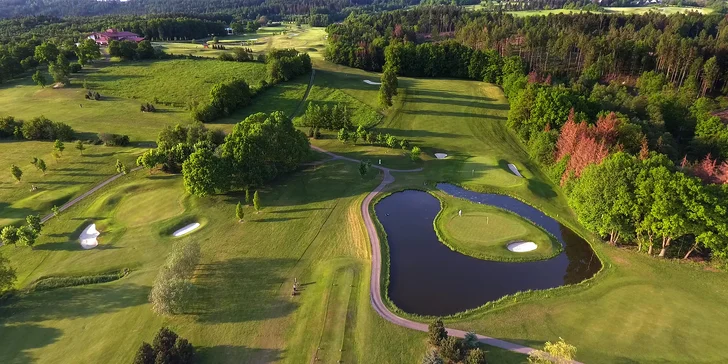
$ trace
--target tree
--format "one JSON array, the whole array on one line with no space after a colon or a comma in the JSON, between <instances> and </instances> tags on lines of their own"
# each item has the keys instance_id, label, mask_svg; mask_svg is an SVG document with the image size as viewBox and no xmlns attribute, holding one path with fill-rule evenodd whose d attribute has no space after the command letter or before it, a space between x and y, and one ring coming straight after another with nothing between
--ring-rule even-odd
<instances>
[{"instance_id":1,"label":"tree","mask_svg":"<svg viewBox=\"0 0 728 364\"><path fill-rule=\"evenodd\" d=\"M410 152L410 157L412 161L416 161L419 160L421 152L420 148L417 146L416 146L412 148Z\"/></svg>"},{"instance_id":2,"label":"tree","mask_svg":"<svg viewBox=\"0 0 728 364\"><path fill-rule=\"evenodd\" d=\"M440 352L444 359L448 360L450 362L459 362L462 358L462 348L460 340L456 337L450 336L445 339L441 341L440 348Z\"/></svg>"},{"instance_id":3,"label":"tree","mask_svg":"<svg viewBox=\"0 0 728 364\"><path fill-rule=\"evenodd\" d=\"M42 172L45 175L47 168L47 166L44 160L39 158L36 164L36 168Z\"/></svg>"},{"instance_id":4,"label":"tree","mask_svg":"<svg viewBox=\"0 0 728 364\"><path fill-rule=\"evenodd\" d=\"M13 285L16 279L16 273L14 269L9 265L9 260L0 254L0 293L1 293L13 287Z\"/></svg>"},{"instance_id":5,"label":"tree","mask_svg":"<svg viewBox=\"0 0 728 364\"><path fill-rule=\"evenodd\" d=\"M81 42L80 42L76 49L76 54L78 59L78 63L83 66L84 65L91 61L101 58L100 46L92 39L85 39Z\"/></svg>"},{"instance_id":6,"label":"tree","mask_svg":"<svg viewBox=\"0 0 728 364\"><path fill-rule=\"evenodd\" d=\"M256 212L257 213L259 213L261 208L259 194L257 190L254 192L253 201L253 205Z\"/></svg>"},{"instance_id":7,"label":"tree","mask_svg":"<svg viewBox=\"0 0 728 364\"><path fill-rule=\"evenodd\" d=\"M40 234L42 227L41 219L40 215L29 215L26 217L26 221L27 227L29 227L34 232L37 234Z\"/></svg>"},{"instance_id":8,"label":"tree","mask_svg":"<svg viewBox=\"0 0 728 364\"><path fill-rule=\"evenodd\" d=\"M444 364L444 360L442 358L439 354L437 349L435 348L431 348L426 354L423 358L422 364Z\"/></svg>"},{"instance_id":9,"label":"tree","mask_svg":"<svg viewBox=\"0 0 728 364\"><path fill-rule=\"evenodd\" d=\"M23 226L18 229L17 235L19 239L16 241L22 245L28 246L32 248L36 242L37 236L36 232L32 228L28 226Z\"/></svg>"},{"instance_id":10,"label":"tree","mask_svg":"<svg viewBox=\"0 0 728 364\"><path fill-rule=\"evenodd\" d=\"M10 225L3 228L0 232L0 241L5 245L11 245L11 244L15 246L18 240L18 228Z\"/></svg>"},{"instance_id":11,"label":"tree","mask_svg":"<svg viewBox=\"0 0 728 364\"><path fill-rule=\"evenodd\" d=\"M23 174L22 170L17 166L14 164L12 164L11 167L11 174L16 181L19 182L20 182Z\"/></svg>"},{"instance_id":12,"label":"tree","mask_svg":"<svg viewBox=\"0 0 728 364\"><path fill-rule=\"evenodd\" d=\"M243 222L244 214L244 208L241 202L238 202L237 206L236 207L236 217L238 218L239 222Z\"/></svg>"},{"instance_id":13,"label":"tree","mask_svg":"<svg viewBox=\"0 0 728 364\"><path fill-rule=\"evenodd\" d=\"M59 55L59 51L55 44L48 42L43 42L43 43L35 47L34 52L34 57L38 62L43 63L50 63L55 62Z\"/></svg>"},{"instance_id":14,"label":"tree","mask_svg":"<svg viewBox=\"0 0 728 364\"><path fill-rule=\"evenodd\" d=\"M52 76L55 82L66 84L69 84L70 67L67 58L61 53L57 58L55 62L49 64L48 71Z\"/></svg>"},{"instance_id":15,"label":"tree","mask_svg":"<svg viewBox=\"0 0 728 364\"><path fill-rule=\"evenodd\" d=\"M439 317L429 324L428 329L429 339L429 343L434 346L440 346L442 343L448 336L447 332L441 319Z\"/></svg>"},{"instance_id":16,"label":"tree","mask_svg":"<svg viewBox=\"0 0 728 364\"><path fill-rule=\"evenodd\" d=\"M47 80L45 76L42 72L38 70L33 74L32 79L37 85L43 88L48 84Z\"/></svg>"},{"instance_id":17,"label":"tree","mask_svg":"<svg viewBox=\"0 0 728 364\"><path fill-rule=\"evenodd\" d=\"M161 152L160 154L157 149L150 149L137 158L136 162L138 166L142 166L148 169L150 174L152 174L153 169L158 165L164 162L164 156Z\"/></svg>"},{"instance_id":18,"label":"tree","mask_svg":"<svg viewBox=\"0 0 728 364\"><path fill-rule=\"evenodd\" d=\"M469 351L464 361L464 364L486 364L486 358L484 350L483 352L480 348L476 348Z\"/></svg>"},{"instance_id":19,"label":"tree","mask_svg":"<svg viewBox=\"0 0 728 364\"><path fill-rule=\"evenodd\" d=\"M58 152L58 153L62 155L63 151L64 151L65 147L64 143L59 139L56 139L54 143L54 150Z\"/></svg>"},{"instance_id":20,"label":"tree","mask_svg":"<svg viewBox=\"0 0 728 364\"><path fill-rule=\"evenodd\" d=\"M349 135L348 131L344 128L341 128L339 131L337 136L339 140L343 142L344 143L349 140Z\"/></svg>"},{"instance_id":21,"label":"tree","mask_svg":"<svg viewBox=\"0 0 728 364\"><path fill-rule=\"evenodd\" d=\"M150 344L144 341L136 353L133 364L155 364L156 353Z\"/></svg>"},{"instance_id":22,"label":"tree","mask_svg":"<svg viewBox=\"0 0 728 364\"><path fill-rule=\"evenodd\" d=\"M245 188L245 199L246 205L249 205L251 202L250 190L249 188Z\"/></svg>"},{"instance_id":23,"label":"tree","mask_svg":"<svg viewBox=\"0 0 728 364\"><path fill-rule=\"evenodd\" d=\"M379 91L379 102L382 107L385 108L392 106L392 100L393 96L397 94L398 82L397 75L397 71L395 67L385 67L384 71L382 75L380 88Z\"/></svg>"},{"instance_id":24,"label":"tree","mask_svg":"<svg viewBox=\"0 0 728 364\"><path fill-rule=\"evenodd\" d=\"M703 69L703 79L701 92L701 96L705 96L708 90L712 89L713 85L717 78L718 74L720 70L719 66L717 62L716 56L713 56L704 64Z\"/></svg>"},{"instance_id":25,"label":"tree","mask_svg":"<svg viewBox=\"0 0 728 364\"><path fill-rule=\"evenodd\" d=\"M224 177L224 161L217 157L209 148L201 148L192 153L182 166L183 179L186 190L190 193L199 196L205 196L216 193L218 191L223 189Z\"/></svg>"},{"instance_id":26,"label":"tree","mask_svg":"<svg viewBox=\"0 0 728 364\"><path fill-rule=\"evenodd\" d=\"M54 216L54 217L58 217L60 210L58 206L56 205L54 205L51 210Z\"/></svg>"},{"instance_id":27,"label":"tree","mask_svg":"<svg viewBox=\"0 0 728 364\"><path fill-rule=\"evenodd\" d=\"M477 347L479 341L476 334L473 332L467 332L463 339L463 347L465 350L469 350L473 349Z\"/></svg>"},{"instance_id":28,"label":"tree","mask_svg":"<svg viewBox=\"0 0 728 364\"><path fill-rule=\"evenodd\" d=\"M367 174L368 170L368 166L364 161L360 161L359 170L359 172L362 178Z\"/></svg>"},{"instance_id":29,"label":"tree","mask_svg":"<svg viewBox=\"0 0 728 364\"><path fill-rule=\"evenodd\" d=\"M577 349L572 345L565 342L563 338L559 338L559 341L554 343L548 342L545 343L543 351L535 350L530 353L528 358L528 362L534 364L549 364L553 363L560 364L565 364L569 363L575 359Z\"/></svg>"},{"instance_id":30,"label":"tree","mask_svg":"<svg viewBox=\"0 0 728 364\"><path fill-rule=\"evenodd\" d=\"M79 150L81 155L83 155L83 151L85 150L85 147L82 141L80 140L78 140L75 146L76 149Z\"/></svg>"}]
</instances>

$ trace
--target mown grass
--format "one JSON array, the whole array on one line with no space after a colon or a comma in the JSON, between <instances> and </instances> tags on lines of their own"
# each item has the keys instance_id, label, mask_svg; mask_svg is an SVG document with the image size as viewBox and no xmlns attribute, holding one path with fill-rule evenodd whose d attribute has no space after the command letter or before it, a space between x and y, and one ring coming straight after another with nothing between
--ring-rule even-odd
<instances>
[{"instance_id":1,"label":"mown grass","mask_svg":"<svg viewBox=\"0 0 728 364\"><path fill-rule=\"evenodd\" d=\"M440 240L452 249L464 254L487 260L514 261L523 261L545 259L550 258L562 251L561 245L553 236L519 216L492 206L474 203L449 196L443 193L436 193L436 197L441 201L442 209L435 219L434 227ZM510 251L506 248L511 242L528 241L537 243L538 248L532 252L515 253Z\"/></svg>"},{"instance_id":2,"label":"mown grass","mask_svg":"<svg viewBox=\"0 0 728 364\"><path fill-rule=\"evenodd\" d=\"M697 12L703 14L709 14L713 12L713 9L709 8L693 7L669 6L665 7L651 6L643 6L639 7L604 7L604 13L638 14L639 15L651 12L656 12L668 15L680 13ZM507 12L519 17L532 16L545 16L551 14L576 14L588 12L580 9L549 9L547 10L531 10L511 11ZM478 8L472 7L473 10L478 10Z\"/></svg>"}]
</instances>

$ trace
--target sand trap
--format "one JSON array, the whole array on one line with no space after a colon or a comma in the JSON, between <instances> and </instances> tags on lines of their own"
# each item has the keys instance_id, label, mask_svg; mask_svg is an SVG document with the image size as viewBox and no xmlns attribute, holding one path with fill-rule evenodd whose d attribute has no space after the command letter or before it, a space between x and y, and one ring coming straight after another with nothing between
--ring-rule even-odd
<instances>
[{"instance_id":1,"label":"sand trap","mask_svg":"<svg viewBox=\"0 0 728 364\"><path fill-rule=\"evenodd\" d=\"M434 154L437 159L445 159L448 155L445 153L436 153Z\"/></svg>"},{"instance_id":2,"label":"sand trap","mask_svg":"<svg viewBox=\"0 0 728 364\"><path fill-rule=\"evenodd\" d=\"M523 177L520 173L517 168L514 164L508 164L509 169L517 176L523 178Z\"/></svg>"},{"instance_id":3,"label":"sand trap","mask_svg":"<svg viewBox=\"0 0 728 364\"><path fill-rule=\"evenodd\" d=\"M97 230L95 224L91 224L82 232L79 238L81 245L83 249L92 249L98 245L97 237L101 234Z\"/></svg>"},{"instance_id":4,"label":"sand trap","mask_svg":"<svg viewBox=\"0 0 728 364\"><path fill-rule=\"evenodd\" d=\"M200 223L192 223L178 230L173 233L173 236L178 237L189 233L199 228L200 227Z\"/></svg>"},{"instance_id":5,"label":"sand trap","mask_svg":"<svg viewBox=\"0 0 728 364\"><path fill-rule=\"evenodd\" d=\"M513 242L515 243L510 243L507 247L508 251L515 252L519 253L532 251L536 249L537 249L537 245L533 242Z\"/></svg>"},{"instance_id":6,"label":"sand trap","mask_svg":"<svg viewBox=\"0 0 728 364\"><path fill-rule=\"evenodd\" d=\"M368 84L371 85L381 85L381 82L376 82L369 80L363 80L363 82Z\"/></svg>"}]
</instances>

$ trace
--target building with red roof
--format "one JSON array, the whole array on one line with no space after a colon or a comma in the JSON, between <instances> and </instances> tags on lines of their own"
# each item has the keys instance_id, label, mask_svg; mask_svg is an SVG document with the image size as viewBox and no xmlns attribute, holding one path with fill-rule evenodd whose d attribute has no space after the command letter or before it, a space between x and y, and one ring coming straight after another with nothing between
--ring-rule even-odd
<instances>
[{"instance_id":1,"label":"building with red roof","mask_svg":"<svg viewBox=\"0 0 728 364\"><path fill-rule=\"evenodd\" d=\"M125 31L119 31L115 29L108 29L103 32L95 32L88 36L88 38L94 40L97 44L102 45L108 45L112 41L127 41L140 42L145 39L134 33Z\"/></svg>"}]
</instances>

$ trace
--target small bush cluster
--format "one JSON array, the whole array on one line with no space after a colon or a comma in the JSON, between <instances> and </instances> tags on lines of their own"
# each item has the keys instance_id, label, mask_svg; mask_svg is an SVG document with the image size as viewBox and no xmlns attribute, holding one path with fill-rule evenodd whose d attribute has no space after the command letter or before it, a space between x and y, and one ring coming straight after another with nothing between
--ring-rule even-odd
<instances>
[{"instance_id":1,"label":"small bush cluster","mask_svg":"<svg viewBox=\"0 0 728 364\"><path fill-rule=\"evenodd\" d=\"M128 135L124 135L109 133L98 133L98 139L106 146L125 146L129 145L130 141Z\"/></svg>"},{"instance_id":2,"label":"small bush cluster","mask_svg":"<svg viewBox=\"0 0 728 364\"><path fill-rule=\"evenodd\" d=\"M84 97L86 98L84 99L91 100L99 101L101 100L101 96L98 92L89 90L88 89Z\"/></svg>"},{"instance_id":3,"label":"small bush cluster","mask_svg":"<svg viewBox=\"0 0 728 364\"><path fill-rule=\"evenodd\" d=\"M224 50L228 49L223 45L219 44L216 44L212 43L214 44L209 44L209 45L212 49L219 50Z\"/></svg>"},{"instance_id":4,"label":"small bush cluster","mask_svg":"<svg viewBox=\"0 0 728 364\"><path fill-rule=\"evenodd\" d=\"M8 138L13 137L17 139L38 140L56 140L69 141L74 138L74 131L69 125L59 122L52 121L42 116L34 118L28 121L17 120L11 116L0 117L0 138Z\"/></svg>"},{"instance_id":5,"label":"small bush cluster","mask_svg":"<svg viewBox=\"0 0 728 364\"><path fill-rule=\"evenodd\" d=\"M129 269L125 268L124 269L117 271L95 275L70 277L44 277L39 279L30 285L28 289L30 291L44 291L59 288L93 284L104 283L114 281L122 278L129 274Z\"/></svg>"},{"instance_id":6,"label":"small bush cluster","mask_svg":"<svg viewBox=\"0 0 728 364\"><path fill-rule=\"evenodd\" d=\"M190 364L194 363L195 349L186 339L180 337L170 329L163 327L156 335L151 345L147 342L143 342L134 358L134 364Z\"/></svg>"},{"instance_id":7,"label":"small bush cluster","mask_svg":"<svg viewBox=\"0 0 728 364\"><path fill-rule=\"evenodd\" d=\"M223 53L217 58L222 61L252 62L253 61L264 62L265 58L256 57L253 52L252 48L235 48L232 53Z\"/></svg>"},{"instance_id":8,"label":"small bush cluster","mask_svg":"<svg viewBox=\"0 0 728 364\"><path fill-rule=\"evenodd\" d=\"M192 242L190 243L179 243L174 246L173 250L168 257L166 264L162 267L157 277L154 282L152 289L149 295L149 300L152 305L153 310L159 315L172 314L181 311L192 287L191 278L195 267L198 263L201 255L199 244Z\"/></svg>"},{"instance_id":9,"label":"small bush cluster","mask_svg":"<svg viewBox=\"0 0 728 364\"><path fill-rule=\"evenodd\" d=\"M147 104L142 104L140 108L141 112L156 112L156 109L154 105L150 103L145 103Z\"/></svg>"},{"instance_id":10,"label":"small bush cluster","mask_svg":"<svg viewBox=\"0 0 728 364\"><path fill-rule=\"evenodd\" d=\"M466 334L464 339L459 339L456 337L448 336L447 332L441 319L438 318L431 323L428 328L429 340L430 348L423 359L422 364L428 364L443 363L486 364L485 352L478 347L478 341L477 336L473 333Z\"/></svg>"}]
</instances>

